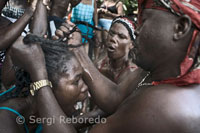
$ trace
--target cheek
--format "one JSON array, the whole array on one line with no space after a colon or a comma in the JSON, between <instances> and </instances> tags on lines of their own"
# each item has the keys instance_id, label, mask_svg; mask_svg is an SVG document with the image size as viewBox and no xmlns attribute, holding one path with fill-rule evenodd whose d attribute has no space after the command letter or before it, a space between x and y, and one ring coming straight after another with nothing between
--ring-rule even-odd
<instances>
[{"instance_id":1,"label":"cheek","mask_svg":"<svg viewBox=\"0 0 200 133\"><path fill-rule=\"evenodd\" d=\"M64 89L65 93L64 91L65 95L69 95L67 96L70 97L74 99L77 98L80 93L80 91L77 86L73 85L68 85L70 86L66 87L65 91Z\"/></svg>"},{"instance_id":2,"label":"cheek","mask_svg":"<svg viewBox=\"0 0 200 133\"><path fill-rule=\"evenodd\" d=\"M75 103L77 99L80 94L80 90L76 87L78 86L72 85L68 85L68 86L64 88L61 90L57 90L57 96L61 101L62 102L66 103L71 104Z\"/></svg>"},{"instance_id":3,"label":"cheek","mask_svg":"<svg viewBox=\"0 0 200 133\"><path fill-rule=\"evenodd\" d=\"M127 43L129 43L127 41L122 43L121 43L118 48L119 51L123 53L125 53L129 51L129 47Z\"/></svg>"}]
</instances>

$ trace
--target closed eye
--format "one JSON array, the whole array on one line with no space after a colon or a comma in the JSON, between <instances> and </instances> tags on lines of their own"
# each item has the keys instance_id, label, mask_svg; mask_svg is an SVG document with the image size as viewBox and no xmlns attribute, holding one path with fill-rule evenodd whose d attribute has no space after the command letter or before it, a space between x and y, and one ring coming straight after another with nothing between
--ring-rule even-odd
<instances>
[{"instance_id":1,"label":"closed eye","mask_svg":"<svg viewBox=\"0 0 200 133\"><path fill-rule=\"evenodd\" d=\"M81 74L79 74L79 76L78 74L72 84L74 85L78 85L79 81L81 78Z\"/></svg>"}]
</instances>

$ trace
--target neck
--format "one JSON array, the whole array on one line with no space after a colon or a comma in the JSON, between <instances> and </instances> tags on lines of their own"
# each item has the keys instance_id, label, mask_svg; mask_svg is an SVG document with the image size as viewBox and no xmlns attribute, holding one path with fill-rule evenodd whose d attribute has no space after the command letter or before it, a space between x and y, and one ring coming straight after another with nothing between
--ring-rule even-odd
<instances>
[{"instance_id":1,"label":"neck","mask_svg":"<svg viewBox=\"0 0 200 133\"><path fill-rule=\"evenodd\" d=\"M180 73L180 68L179 70L180 66L179 65L175 66L176 65L171 66L165 65L167 66L162 66L154 71L152 71L150 75L151 81L159 81L168 79L172 78L176 78Z\"/></svg>"},{"instance_id":2,"label":"neck","mask_svg":"<svg viewBox=\"0 0 200 133\"><path fill-rule=\"evenodd\" d=\"M116 70L116 69L121 68L123 68L126 64L127 66L128 58L124 56L124 57L114 60L115 59L110 59L111 67Z\"/></svg>"}]
</instances>

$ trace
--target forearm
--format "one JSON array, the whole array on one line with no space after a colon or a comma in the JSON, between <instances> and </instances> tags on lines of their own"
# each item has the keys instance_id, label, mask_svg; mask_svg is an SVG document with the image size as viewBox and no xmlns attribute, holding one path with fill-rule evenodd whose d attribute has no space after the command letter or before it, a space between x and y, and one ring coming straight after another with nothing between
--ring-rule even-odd
<instances>
[{"instance_id":1,"label":"forearm","mask_svg":"<svg viewBox=\"0 0 200 133\"><path fill-rule=\"evenodd\" d=\"M62 123L60 118L62 117L67 118L67 117L59 105L51 89L49 86L45 86L47 87L43 87L37 92L36 97L37 108L39 112L40 117L45 118L53 118L54 120L50 125L47 123L43 123L43 126L44 132L50 133L59 132L59 133L64 132L62 133L67 132L71 133L75 132L75 129L69 124L63 122ZM48 79L47 73L45 68L41 68L39 72L38 69L36 72L31 75L31 80L32 78L33 82L38 81L44 79Z\"/></svg>"},{"instance_id":2,"label":"forearm","mask_svg":"<svg viewBox=\"0 0 200 133\"><path fill-rule=\"evenodd\" d=\"M84 70L84 72L83 76L84 80L88 86L90 92L93 98L95 103L104 111L110 113L114 112L113 111L113 107L112 106L117 100L119 95L117 91L117 85L101 74L96 68L89 58L86 53L79 48L78 48L73 51L80 62Z\"/></svg>"},{"instance_id":3,"label":"forearm","mask_svg":"<svg viewBox=\"0 0 200 133\"><path fill-rule=\"evenodd\" d=\"M66 132L71 133L76 132L72 125L69 124L62 121L61 122L61 117L67 118L67 117L60 107L54 95L53 94L52 90L48 87L43 87L43 88L39 90L37 96L36 95L37 101L37 109L38 107L40 117L45 118L52 118L54 119L53 124L52 122L49 126L47 123L43 123L43 126L44 132L53 133L57 132L61 133L61 132L65 133Z\"/></svg>"},{"instance_id":4,"label":"forearm","mask_svg":"<svg viewBox=\"0 0 200 133\"><path fill-rule=\"evenodd\" d=\"M0 29L0 41L1 39L0 46L0 50L4 50L6 49L19 37L26 26L31 18L33 14L33 10L29 8L27 8L23 16L20 18L14 23L7 27L3 29Z\"/></svg>"},{"instance_id":5,"label":"forearm","mask_svg":"<svg viewBox=\"0 0 200 133\"><path fill-rule=\"evenodd\" d=\"M42 0L39 0L37 4L37 7L35 12L34 15L33 19L31 23L31 31L32 33L42 37L43 36L46 34L47 30L47 11L46 7L43 3Z\"/></svg>"},{"instance_id":6,"label":"forearm","mask_svg":"<svg viewBox=\"0 0 200 133\"><path fill-rule=\"evenodd\" d=\"M106 14L109 18L110 17L114 18L120 16L120 14L118 14L112 13L108 11Z\"/></svg>"}]
</instances>

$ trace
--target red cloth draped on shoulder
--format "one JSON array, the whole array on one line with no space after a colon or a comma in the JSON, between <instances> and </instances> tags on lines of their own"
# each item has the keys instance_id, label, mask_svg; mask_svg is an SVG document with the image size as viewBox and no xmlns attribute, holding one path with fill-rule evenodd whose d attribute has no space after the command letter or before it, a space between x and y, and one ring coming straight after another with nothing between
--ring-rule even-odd
<instances>
[{"instance_id":1,"label":"red cloth draped on shoulder","mask_svg":"<svg viewBox=\"0 0 200 133\"><path fill-rule=\"evenodd\" d=\"M165 80L161 81L156 81L152 82L153 85L164 84L172 84L178 86L182 86L194 84L199 84L200 82L200 46L199 48L200 42L200 32L199 34L200 26L200 0L138 0L139 12L139 17L143 9L148 9L148 8L170 12L176 15L180 16L185 14L189 16L191 20L196 27L196 28L193 33L193 36L189 45L185 58L180 65L180 74L178 77ZM141 19L139 18L139 23L141 23Z\"/></svg>"}]
</instances>

